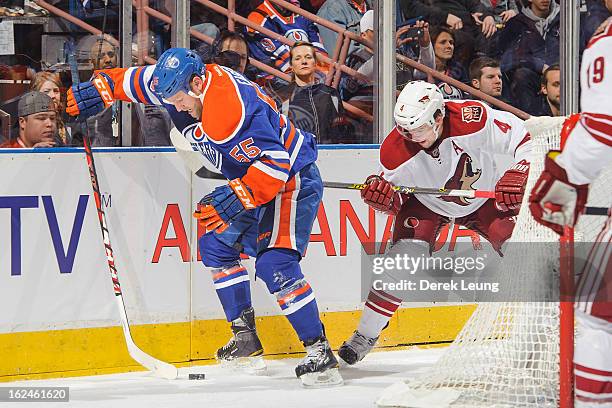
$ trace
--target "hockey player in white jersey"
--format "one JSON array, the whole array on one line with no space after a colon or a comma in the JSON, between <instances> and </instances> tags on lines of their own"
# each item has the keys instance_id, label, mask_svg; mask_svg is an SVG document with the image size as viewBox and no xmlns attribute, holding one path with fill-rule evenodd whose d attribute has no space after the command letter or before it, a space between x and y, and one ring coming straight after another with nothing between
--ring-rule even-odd
<instances>
[{"instance_id":1,"label":"hockey player in white jersey","mask_svg":"<svg viewBox=\"0 0 612 408\"><path fill-rule=\"evenodd\" d=\"M545 167L530 196L530 208L534 219L562 235L566 226L574 226L585 206L589 191L589 185L606 168L612 165L612 19L610 17L601 31L590 40L583 54L580 79L581 87L581 113L571 116L564 124L562 135L567 140L562 151L550 151L545 159ZM612 221L609 216L606 223L594 242L585 266L578 276L576 283L575 311L577 331L574 355L575 389L575 407L612 407L612 306ZM612 0L606 0L607 9L612 13ZM612 195L612 187L607 186L606 196Z\"/></svg>"},{"instance_id":2,"label":"hockey player in white jersey","mask_svg":"<svg viewBox=\"0 0 612 408\"><path fill-rule=\"evenodd\" d=\"M387 256L391 258L400 253L415 258L429 255L440 230L454 218L456 223L476 231L487 239L498 253L502 245L511 235L524 191L529 169L530 137L520 119L507 112L495 110L480 101L469 100L445 101L437 86L421 81L407 83L399 96L394 111L395 127L382 144L380 150L381 173L367 177L367 188L362 191L362 197L367 204L377 210L395 216L392 244ZM339 349L339 355L347 364L354 364L362 359L374 346L381 332L403 300L388 293L371 288L357 330ZM392 189L394 185L415 185L432 188L496 190L496 199L454 197L416 194L402 195ZM495 154L505 154L514 157L514 164L508 169L497 168ZM394 276L389 270L388 280L397 281L407 276Z\"/></svg>"}]
</instances>

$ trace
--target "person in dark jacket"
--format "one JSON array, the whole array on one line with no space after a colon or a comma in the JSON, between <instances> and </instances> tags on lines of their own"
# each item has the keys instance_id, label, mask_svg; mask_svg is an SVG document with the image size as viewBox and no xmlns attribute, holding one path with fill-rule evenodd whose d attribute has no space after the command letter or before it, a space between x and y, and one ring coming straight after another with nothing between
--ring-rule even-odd
<instances>
[{"instance_id":1,"label":"person in dark jacket","mask_svg":"<svg viewBox=\"0 0 612 408\"><path fill-rule=\"evenodd\" d=\"M492 10L484 6L480 0L437 0L429 5L423 0L403 0L403 11L406 18L411 18L423 16L430 24L444 26L454 30L457 46L455 51L456 57L462 64L468 66L475 52L478 56L488 55L497 30Z\"/></svg>"},{"instance_id":2,"label":"person in dark jacket","mask_svg":"<svg viewBox=\"0 0 612 408\"><path fill-rule=\"evenodd\" d=\"M510 97L513 101L515 106L533 115L538 108L541 74L551 65L559 62L559 47L560 7L555 1L545 0L529 0L529 6L522 8L521 13L510 20L499 35L498 50L502 71L509 80Z\"/></svg>"},{"instance_id":3,"label":"person in dark jacket","mask_svg":"<svg viewBox=\"0 0 612 408\"><path fill-rule=\"evenodd\" d=\"M290 48L290 64L293 71L293 81L283 89L274 95L281 112L289 117L296 127L314 134L317 138L317 143L322 144L353 143L358 142L353 139L354 135L344 116L344 109L338 91L322 82L324 78L316 72L316 49L312 44L305 42L297 42Z\"/></svg>"}]
</instances>

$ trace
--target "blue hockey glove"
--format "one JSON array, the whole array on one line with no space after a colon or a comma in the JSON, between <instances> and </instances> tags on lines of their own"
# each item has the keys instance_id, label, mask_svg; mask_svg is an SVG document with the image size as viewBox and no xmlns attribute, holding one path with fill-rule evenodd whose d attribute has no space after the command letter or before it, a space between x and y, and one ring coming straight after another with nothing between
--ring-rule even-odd
<instances>
[{"instance_id":1,"label":"blue hockey glove","mask_svg":"<svg viewBox=\"0 0 612 408\"><path fill-rule=\"evenodd\" d=\"M227 226L241 215L244 211L256 208L254 199L248 187L237 177L226 185L215 188L212 192L204 197L200 200L198 211L194 212L194 217L198 218L201 225L209 229L215 229L221 233Z\"/></svg>"},{"instance_id":2,"label":"blue hockey glove","mask_svg":"<svg viewBox=\"0 0 612 408\"><path fill-rule=\"evenodd\" d=\"M100 74L90 81L77 84L72 86L67 93L67 103L66 112L72 116L77 116L90 117L99 113L109 106L113 104L113 89L105 75Z\"/></svg>"}]
</instances>

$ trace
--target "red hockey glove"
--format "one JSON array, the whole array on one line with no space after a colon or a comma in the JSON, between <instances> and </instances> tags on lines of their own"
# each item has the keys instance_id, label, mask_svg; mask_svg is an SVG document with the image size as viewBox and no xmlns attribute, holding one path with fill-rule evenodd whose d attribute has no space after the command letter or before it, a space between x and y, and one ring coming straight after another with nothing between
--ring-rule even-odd
<instances>
[{"instance_id":1,"label":"red hockey glove","mask_svg":"<svg viewBox=\"0 0 612 408\"><path fill-rule=\"evenodd\" d=\"M495 198L497 208L502 211L516 210L520 208L524 193L529 171L530 164L526 160L522 160L515 164L511 169L507 170L504 174L498 181L495 188Z\"/></svg>"},{"instance_id":2,"label":"red hockey glove","mask_svg":"<svg viewBox=\"0 0 612 408\"><path fill-rule=\"evenodd\" d=\"M399 193L393 189L393 185L378 175L371 175L366 180L364 184L367 184L367 187L361 191L361 196L366 204L377 210L390 215L395 215L398 213L401 206L401 198Z\"/></svg>"},{"instance_id":3,"label":"red hockey glove","mask_svg":"<svg viewBox=\"0 0 612 408\"><path fill-rule=\"evenodd\" d=\"M564 226L568 225L573 227L585 207L588 195L588 185L576 185L569 182L566 171L553 160L561 152L557 151L550 151L546 157L544 170L535 185L529 198L530 203L529 207L534 218L538 222L552 229L562 236L564 232Z\"/></svg>"}]
</instances>

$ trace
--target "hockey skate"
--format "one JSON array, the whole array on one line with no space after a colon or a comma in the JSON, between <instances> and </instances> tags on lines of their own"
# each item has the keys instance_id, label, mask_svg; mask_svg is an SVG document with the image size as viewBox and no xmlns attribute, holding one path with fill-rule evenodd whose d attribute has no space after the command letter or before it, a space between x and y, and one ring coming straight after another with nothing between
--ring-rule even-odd
<instances>
[{"instance_id":1,"label":"hockey skate","mask_svg":"<svg viewBox=\"0 0 612 408\"><path fill-rule=\"evenodd\" d=\"M344 382L338 370L338 363L325 336L322 336L308 343L303 343L306 349L307 355L297 366L295 370L297 377L301 379L303 387L324 387L340 385Z\"/></svg>"},{"instance_id":2,"label":"hockey skate","mask_svg":"<svg viewBox=\"0 0 612 408\"><path fill-rule=\"evenodd\" d=\"M372 350L378 339L378 337L374 338L367 337L356 331L355 331L351 337L346 341L342 345L339 349L338 352L340 359L349 365L353 365L360 361Z\"/></svg>"},{"instance_id":3,"label":"hockey skate","mask_svg":"<svg viewBox=\"0 0 612 408\"><path fill-rule=\"evenodd\" d=\"M242 312L240 316L231 323L231 327L233 336L226 345L217 350L216 359L224 366L254 374L262 374L267 369L263 357L263 347L256 333L254 313L253 307Z\"/></svg>"}]
</instances>

